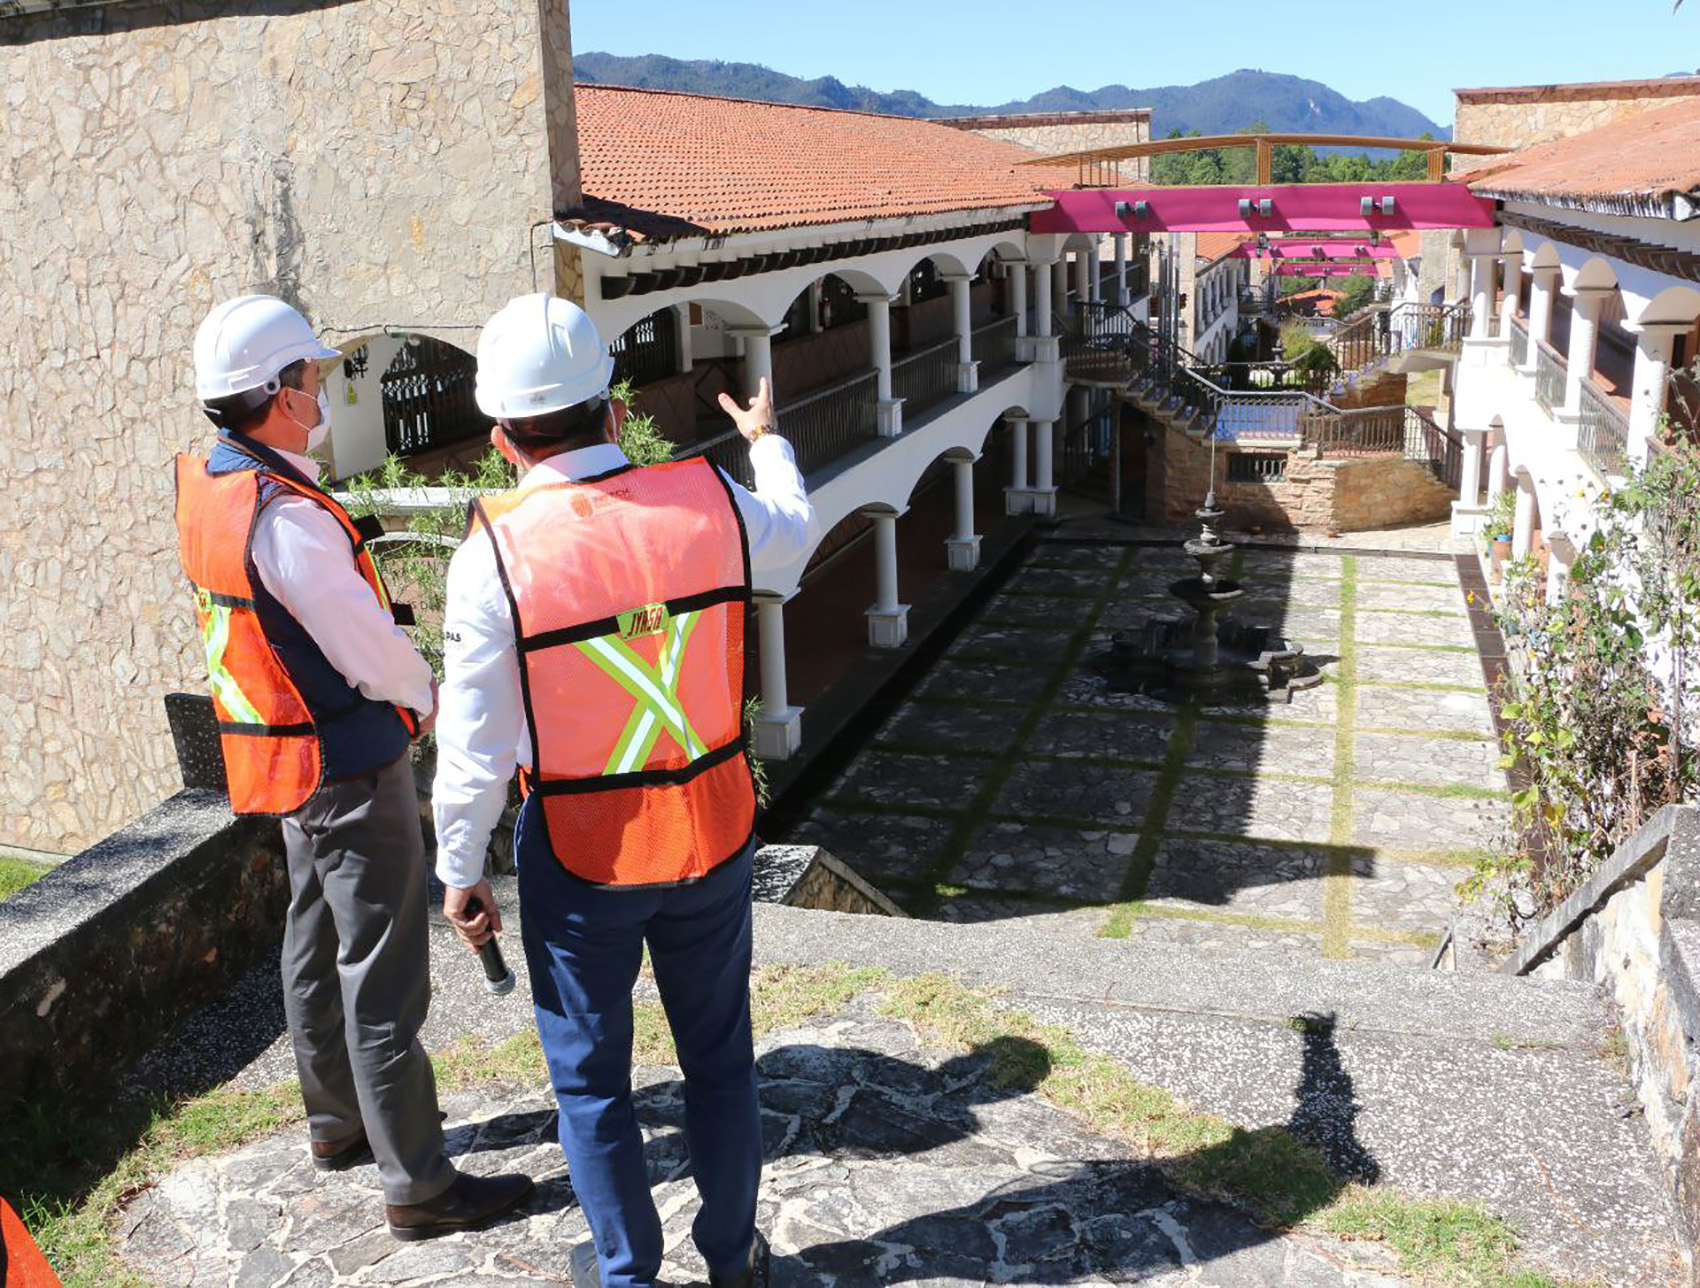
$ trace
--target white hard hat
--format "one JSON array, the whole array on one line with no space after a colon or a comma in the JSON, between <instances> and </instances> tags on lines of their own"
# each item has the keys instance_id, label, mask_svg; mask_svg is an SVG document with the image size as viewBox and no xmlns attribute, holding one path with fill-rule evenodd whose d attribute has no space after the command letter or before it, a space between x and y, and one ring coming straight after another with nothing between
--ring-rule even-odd
<instances>
[{"instance_id":1,"label":"white hard hat","mask_svg":"<svg viewBox=\"0 0 1700 1288\"><path fill-rule=\"evenodd\" d=\"M532 418L574 406L602 395L608 387L614 364L590 317L574 303L542 292L515 298L488 320L478 340L475 397L480 410L496 420Z\"/></svg>"},{"instance_id":2,"label":"white hard hat","mask_svg":"<svg viewBox=\"0 0 1700 1288\"><path fill-rule=\"evenodd\" d=\"M272 296L256 294L238 297L216 306L201 324L195 337L193 354L198 397L205 402L270 385L283 369L300 360L320 360L342 357L339 351L321 344L304 316L285 301Z\"/></svg>"}]
</instances>

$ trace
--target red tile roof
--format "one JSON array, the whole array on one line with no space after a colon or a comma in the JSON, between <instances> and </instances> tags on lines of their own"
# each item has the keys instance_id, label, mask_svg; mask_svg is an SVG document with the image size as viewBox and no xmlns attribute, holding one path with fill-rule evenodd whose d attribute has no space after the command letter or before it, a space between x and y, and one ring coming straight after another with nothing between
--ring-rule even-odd
<instances>
[{"instance_id":1,"label":"red tile roof","mask_svg":"<svg viewBox=\"0 0 1700 1288\"><path fill-rule=\"evenodd\" d=\"M1203 232L1196 234L1196 254L1198 258L1212 263L1235 250L1241 243L1255 240L1256 234L1247 232Z\"/></svg>"},{"instance_id":2,"label":"red tile roof","mask_svg":"<svg viewBox=\"0 0 1700 1288\"><path fill-rule=\"evenodd\" d=\"M571 214L581 224L612 226L642 239L654 240L987 208L1039 207L1048 204L1043 189L1073 186L1075 172L1016 166L1036 155L1028 149L924 120L660 91L582 84L575 87L584 206Z\"/></svg>"},{"instance_id":3,"label":"red tile roof","mask_svg":"<svg viewBox=\"0 0 1700 1288\"><path fill-rule=\"evenodd\" d=\"M1616 213L1669 216L1675 195L1700 192L1700 100L1691 100L1628 116L1592 130L1492 158L1458 175L1477 193L1502 199L1529 199L1557 204L1596 206Z\"/></svg>"}]
</instances>

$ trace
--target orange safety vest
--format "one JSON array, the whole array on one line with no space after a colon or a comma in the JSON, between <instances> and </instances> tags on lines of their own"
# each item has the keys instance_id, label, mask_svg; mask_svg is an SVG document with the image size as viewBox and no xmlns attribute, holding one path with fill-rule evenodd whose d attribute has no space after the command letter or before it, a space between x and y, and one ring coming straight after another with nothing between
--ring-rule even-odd
<instances>
[{"instance_id":1,"label":"orange safety vest","mask_svg":"<svg viewBox=\"0 0 1700 1288\"><path fill-rule=\"evenodd\" d=\"M700 457L647 467L626 467L586 480L533 485L473 502L468 529L489 531L513 619L532 758L521 787L537 796L551 850L570 873L590 883L618 887L665 886L697 880L742 852L754 835L755 797L742 730L745 616L750 594L747 541L729 486L719 471Z\"/></svg>"},{"instance_id":2,"label":"orange safety vest","mask_svg":"<svg viewBox=\"0 0 1700 1288\"><path fill-rule=\"evenodd\" d=\"M183 454L176 458L176 517L181 565L194 587L197 619L204 645L233 811L244 814L285 815L305 805L324 781L325 755L312 711L266 633L256 610L257 586L249 551L254 525L263 506L284 491L306 497L330 512L347 531L357 569L386 611L395 611L358 525L339 504L318 489L263 467L214 474L205 459ZM418 721L410 710L395 707L410 738L417 733Z\"/></svg>"},{"instance_id":3,"label":"orange safety vest","mask_svg":"<svg viewBox=\"0 0 1700 1288\"><path fill-rule=\"evenodd\" d=\"M4 1200L0 1198L0 1285L4 1288L61 1288L61 1282L13 1210Z\"/></svg>"}]
</instances>

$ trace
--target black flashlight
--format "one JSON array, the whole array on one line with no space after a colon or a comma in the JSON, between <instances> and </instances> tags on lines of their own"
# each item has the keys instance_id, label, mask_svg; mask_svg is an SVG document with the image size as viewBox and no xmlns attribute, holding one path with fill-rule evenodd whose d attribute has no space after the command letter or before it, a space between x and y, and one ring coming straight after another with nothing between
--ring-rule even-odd
<instances>
[{"instance_id":1,"label":"black flashlight","mask_svg":"<svg viewBox=\"0 0 1700 1288\"><path fill-rule=\"evenodd\" d=\"M485 988L491 994L497 996L505 995L514 989L515 977L506 965L495 935L493 933L478 950L485 977ZM482 902L476 896L468 901L465 911L468 918L475 918L483 909Z\"/></svg>"}]
</instances>

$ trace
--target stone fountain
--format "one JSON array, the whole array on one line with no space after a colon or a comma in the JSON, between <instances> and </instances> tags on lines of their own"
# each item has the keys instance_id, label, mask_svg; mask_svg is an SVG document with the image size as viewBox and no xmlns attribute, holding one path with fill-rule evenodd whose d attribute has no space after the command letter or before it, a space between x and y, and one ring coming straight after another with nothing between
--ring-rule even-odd
<instances>
[{"instance_id":1,"label":"stone fountain","mask_svg":"<svg viewBox=\"0 0 1700 1288\"><path fill-rule=\"evenodd\" d=\"M1116 632L1098 667L1114 687L1180 702L1200 700L1216 703L1291 700L1291 693L1319 684L1323 677L1299 645L1280 636L1270 627L1225 620L1228 611L1247 593L1240 582L1221 575L1221 568L1237 547L1221 538L1217 530L1226 512L1217 507L1213 488L1196 514L1201 524L1201 535L1185 542L1183 548L1199 565L1199 574L1172 581L1167 590L1192 610L1193 619L1156 617L1129 632Z\"/></svg>"}]
</instances>

